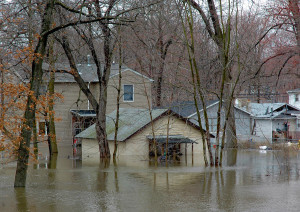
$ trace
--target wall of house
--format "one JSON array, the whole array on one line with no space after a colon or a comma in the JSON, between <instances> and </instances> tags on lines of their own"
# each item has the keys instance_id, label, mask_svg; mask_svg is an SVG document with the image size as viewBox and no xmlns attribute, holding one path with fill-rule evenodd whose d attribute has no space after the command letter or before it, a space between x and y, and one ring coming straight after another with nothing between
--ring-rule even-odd
<instances>
[{"instance_id":1,"label":"wall of house","mask_svg":"<svg viewBox=\"0 0 300 212\"><path fill-rule=\"evenodd\" d=\"M294 106L300 108L300 94L296 93L290 93L289 96L289 104Z\"/></svg>"},{"instance_id":2,"label":"wall of house","mask_svg":"<svg viewBox=\"0 0 300 212\"><path fill-rule=\"evenodd\" d=\"M254 131L254 135L258 136L265 140L266 139L271 142L272 138L272 129L273 129L272 125L272 121L269 119L257 119L255 120L256 124Z\"/></svg>"},{"instance_id":3,"label":"wall of house","mask_svg":"<svg viewBox=\"0 0 300 212\"><path fill-rule=\"evenodd\" d=\"M119 142L118 151L118 155L122 156L126 155L137 156L144 159L148 159L149 149L149 140L145 137L152 134L152 127L153 126L149 125L130 138L125 142ZM191 139L197 142L199 144L193 144L193 153L196 155L203 155L203 150L201 136L200 132L195 128L187 124L183 121L171 115L169 123L169 135L182 135ZM82 139L82 157L84 161L86 159L91 160L91 157L98 161L99 155L98 145L95 139ZM167 116L155 121L153 125L154 129L155 135L167 135L167 128L168 118ZM190 155L192 154L192 144L187 144L187 154ZM113 141L109 141L109 146L112 155L114 149L113 145ZM185 151L185 144L181 144L181 151L184 155ZM204 164L202 156L200 157L202 161L198 162Z\"/></svg>"},{"instance_id":4,"label":"wall of house","mask_svg":"<svg viewBox=\"0 0 300 212\"><path fill-rule=\"evenodd\" d=\"M126 71L122 73L121 88L121 94L120 107L123 108L141 108L148 109L152 107L151 96L151 87L152 83L147 79L130 71ZM119 81L119 75L116 76L110 79L108 91L107 113L110 113L116 109L117 99L117 89ZM123 85L134 85L134 101L132 102L127 102L123 100ZM148 103L147 97L148 95L150 106Z\"/></svg>"},{"instance_id":5,"label":"wall of house","mask_svg":"<svg viewBox=\"0 0 300 212\"><path fill-rule=\"evenodd\" d=\"M251 134L252 124L251 120L250 115L240 110L236 109L235 110L235 116L236 132L238 137L241 136L250 136Z\"/></svg>"},{"instance_id":6,"label":"wall of house","mask_svg":"<svg viewBox=\"0 0 300 212\"><path fill-rule=\"evenodd\" d=\"M59 145L72 145L72 134L71 119L72 117L70 111L72 109L93 109L89 103L86 97L82 91L80 91L79 86L75 83L55 83L55 92L62 94L64 96L63 100L55 100L55 116L61 120L56 122L56 132L59 143ZM127 108L125 107L144 108L149 108L147 98L145 94L145 87L149 96L150 103L151 105L151 82L147 79L130 71L125 71L122 75L122 84L134 84L134 102L124 102L122 97L120 103L120 107ZM107 113L110 113L116 109L117 95L116 85L118 84L118 75L111 78L109 82L108 91ZM94 83L90 83L89 86L92 92L96 97L97 102L99 98L99 84ZM121 94L123 97L123 92Z\"/></svg>"},{"instance_id":7,"label":"wall of house","mask_svg":"<svg viewBox=\"0 0 300 212\"><path fill-rule=\"evenodd\" d=\"M217 120L218 104L215 104L207 108L207 115L209 120L210 130L212 133L216 133L217 129ZM224 111L222 108L221 115L221 126L224 126ZM202 110L201 112L201 121L203 126L205 126L204 112ZM204 128L205 130L205 127Z\"/></svg>"},{"instance_id":8,"label":"wall of house","mask_svg":"<svg viewBox=\"0 0 300 212\"><path fill-rule=\"evenodd\" d=\"M253 124L251 120L250 115L238 109L234 109L235 114L236 132L239 139L244 139L248 140L248 138L251 134L251 127L253 127ZM216 104L209 107L208 106L207 112L209 120L211 133L216 133L217 129L217 118L218 104ZM221 128L225 127L224 126L225 120L225 114L223 109L222 108L221 115ZM205 126L205 122L204 118L203 111L201 111L201 117L202 126ZM193 115L193 119L197 120L197 115Z\"/></svg>"},{"instance_id":9,"label":"wall of house","mask_svg":"<svg viewBox=\"0 0 300 212\"><path fill-rule=\"evenodd\" d=\"M78 85L74 83L55 83L55 92L62 94L64 98L62 99L57 99L54 106L55 114L56 119L60 119L55 122L56 126L56 133L59 145L72 145L72 136L71 119L72 117L70 111L72 109L88 109L88 102L84 94L80 90Z\"/></svg>"}]
</instances>

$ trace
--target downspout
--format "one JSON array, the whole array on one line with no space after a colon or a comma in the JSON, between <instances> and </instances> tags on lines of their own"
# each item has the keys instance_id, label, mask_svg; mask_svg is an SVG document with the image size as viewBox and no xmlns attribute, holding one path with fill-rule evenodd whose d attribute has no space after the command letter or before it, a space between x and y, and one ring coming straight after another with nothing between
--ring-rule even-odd
<instances>
[{"instance_id":1,"label":"downspout","mask_svg":"<svg viewBox=\"0 0 300 212\"><path fill-rule=\"evenodd\" d=\"M90 102L88 98L88 108L86 109L90 110ZM88 82L88 88L90 91L90 83L92 82Z\"/></svg>"},{"instance_id":2,"label":"downspout","mask_svg":"<svg viewBox=\"0 0 300 212\"><path fill-rule=\"evenodd\" d=\"M273 144L273 118L271 117L270 121L271 119L271 144Z\"/></svg>"}]
</instances>

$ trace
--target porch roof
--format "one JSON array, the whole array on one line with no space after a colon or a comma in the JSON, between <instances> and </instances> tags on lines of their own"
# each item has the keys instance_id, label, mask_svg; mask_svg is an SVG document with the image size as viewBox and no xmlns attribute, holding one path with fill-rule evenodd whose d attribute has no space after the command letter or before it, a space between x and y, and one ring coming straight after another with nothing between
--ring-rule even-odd
<instances>
[{"instance_id":1,"label":"porch roof","mask_svg":"<svg viewBox=\"0 0 300 212\"><path fill-rule=\"evenodd\" d=\"M74 115L78 117L96 117L96 114L94 110L71 110L70 112Z\"/></svg>"},{"instance_id":2,"label":"porch roof","mask_svg":"<svg viewBox=\"0 0 300 212\"><path fill-rule=\"evenodd\" d=\"M167 142L167 138L168 139L168 143L171 144L175 144L179 143L177 144L186 143L196 143L196 144L198 143L188 138L183 136L184 135L168 135L170 136L164 135L156 135L155 138L155 141L159 143L163 143L163 144ZM153 140L153 138L154 140L153 135L150 135L146 137L148 138L146 139Z\"/></svg>"}]
</instances>

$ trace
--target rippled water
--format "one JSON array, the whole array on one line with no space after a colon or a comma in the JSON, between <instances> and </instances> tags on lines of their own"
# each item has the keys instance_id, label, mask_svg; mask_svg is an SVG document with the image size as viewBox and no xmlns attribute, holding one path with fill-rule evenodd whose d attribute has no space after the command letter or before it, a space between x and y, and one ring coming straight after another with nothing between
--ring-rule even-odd
<instances>
[{"instance_id":1,"label":"rippled water","mask_svg":"<svg viewBox=\"0 0 300 212\"><path fill-rule=\"evenodd\" d=\"M50 161L45 156L40 160L38 165L31 164L28 172L27 187L15 189L13 187L15 168L15 164L0 165L0 211L106 211L300 211L300 189L298 154L294 153L288 157L278 151L271 151L261 152L257 150L240 150L236 152L225 152L224 164L223 168L206 168L201 165L199 156L195 155L193 159L189 156L186 160L183 155L180 163L169 164L167 168L164 164L155 165L139 158L131 157L119 158L116 164L112 163L86 163L82 161L68 159L68 155L73 155L70 147L60 148L60 153L57 158Z\"/></svg>"}]
</instances>

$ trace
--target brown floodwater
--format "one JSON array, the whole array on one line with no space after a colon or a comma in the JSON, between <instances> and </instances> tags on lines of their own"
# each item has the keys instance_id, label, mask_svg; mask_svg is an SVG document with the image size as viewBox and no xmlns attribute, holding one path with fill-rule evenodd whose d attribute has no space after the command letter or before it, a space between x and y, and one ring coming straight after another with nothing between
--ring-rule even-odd
<instances>
[{"instance_id":1,"label":"brown floodwater","mask_svg":"<svg viewBox=\"0 0 300 212\"><path fill-rule=\"evenodd\" d=\"M298 156L298 152L289 153L277 151L242 150L225 152L224 165L220 168L205 168L202 163L196 161L201 161L199 154L192 157L181 156L180 162L170 162L167 167L165 163L155 165L139 157L123 157L118 159L116 163L108 163L88 162L72 158L72 147L61 147L58 157L50 159L45 152L41 157L38 164L31 163L28 172L27 187L14 189L13 185L16 163L0 164L0 211L8 212L13 211L70 211L74 212L79 211L177 211L300 211L300 186Z\"/></svg>"}]
</instances>

